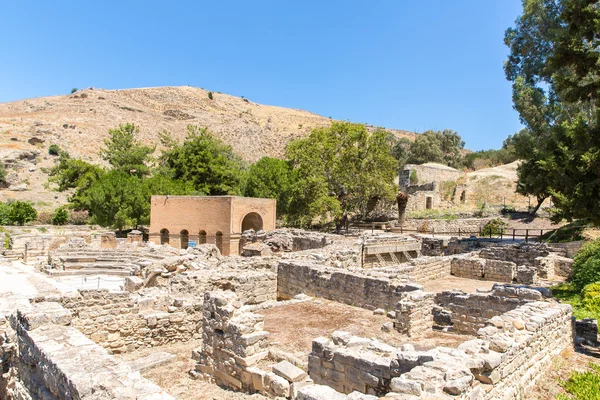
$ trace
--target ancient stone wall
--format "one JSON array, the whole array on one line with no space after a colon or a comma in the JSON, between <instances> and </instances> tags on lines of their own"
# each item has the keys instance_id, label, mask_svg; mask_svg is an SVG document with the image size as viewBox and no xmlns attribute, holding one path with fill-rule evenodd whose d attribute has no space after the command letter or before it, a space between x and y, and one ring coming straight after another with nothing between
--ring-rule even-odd
<instances>
[{"instance_id":1,"label":"ancient stone wall","mask_svg":"<svg viewBox=\"0 0 600 400\"><path fill-rule=\"evenodd\" d=\"M283 261L278 264L277 285L277 296L281 299L290 299L299 294L304 294L315 297L320 297L359 307L373 310L379 308L390 311L395 310L397 302L402 299L402 293L422 289L418 284L396 284L386 278L372 277L354 271L352 272L303 262Z\"/></svg>"},{"instance_id":2,"label":"ancient stone wall","mask_svg":"<svg viewBox=\"0 0 600 400\"><path fill-rule=\"evenodd\" d=\"M440 398L481 399L490 400L505 399L509 400L522 398L527 389L532 386L557 355L566 347L572 345L571 330L571 306L552 302L543 302L535 301L521 306L489 321L488 325L478 331L478 338L463 343L456 349L439 347L426 351L415 351L411 345L395 348L370 339L355 337L345 332L335 332L331 338L315 338L309 360L309 374L316 384L327 385L339 392L339 396L318 386L302 388L300 392L302 398L313 400L338 399L351 399L341 394L354 391L379 396L383 396L391 392L399 394L400 398ZM489 385L484 388L481 384Z\"/></svg>"},{"instance_id":3,"label":"ancient stone wall","mask_svg":"<svg viewBox=\"0 0 600 400\"><path fill-rule=\"evenodd\" d=\"M432 329L433 323L433 316L434 300L435 294L420 290L416 291L404 293L402 299L397 304L395 316L396 320L394 326L397 331L410 337L419 335L427 331Z\"/></svg>"},{"instance_id":4,"label":"ancient stone wall","mask_svg":"<svg viewBox=\"0 0 600 400\"><path fill-rule=\"evenodd\" d=\"M399 265L372 269L370 270L371 274L384 276L389 279L401 279L412 282L423 283L428 281L447 277L451 275L451 264L452 258L440 256L438 257L421 257Z\"/></svg>"},{"instance_id":5,"label":"ancient stone wall","mask_svg":"<svg viewBox=\"0 0 600 400\"><path fill-rule=\"evenodd\" d=\"M4 386L0 385L0 398L8 400L26 400L43 399L47 400L70 399L93 400L103 398L109 399L170 400L174 399L158 386L142 377L128 366L117 360L75 328L68 326L71 322L70 312L56 303L40 303L14 313L10 317L13 341L9 343L4 342L3 347L10 345L15 353L7 373L9 379Z\"/></svg>"},{"instance_id":6,"label":"ancient stone wall","mask_svg":"<svg viewBox=\"0 0 600 400\"><path fill-rule=\"evenodd\" d=\"M491 218L463 218L454 220L420 219L411 218L406 220L406 221L402 228L408 231L419 231L428 233L432 232L442 234L453 234L458 235L459 233L464 236L468 236L473 233L477 234L479 231ZM399 228L395 228L395 230L399 230Z\"/></svg>"},{"instance_id":7,"label":"ancient stone wall","mask_svg":"<svg viewBox=\"0 0 600 400\"><path fill-rule=\"evenodd\" d=\"M304 371L288 362L281 362L272 366L271 370L259 368L258 364L268 356L268 332L264 331L264 317L243 308L235 293L227 291L205 292L202 323L203 346L193 351L193 358L197 363L194 369L193 375L233 389L249 392L258 392L273 397L294 398L299 388L311 382Z\"/></svg>"},{"instance_id":8,"label":"ancient stone wall","mask_svg":"<svg viewBox=\"0 0 600 400\"><path fill-rule=\"evenodd\" d=\"M446 291L436 294L435 301L437 305L450 312L450 318L454 332L466 334L475 334L480 328L484 327L488 320L501 315L518 307L526 303L534 301L541 300L543 296L540 291L526 287L507 285L494 285L493 289L489 292L477 292L468 294L461 291Z\"/></svg>"},{"instance_id":9,"label":"ancient stone wall","mask_svg":"<svg viewBox=\"0 0 600 400\"><path fill-rule=\"evenodd\" d=\"M195 338L200 338L201 304L166 296L156 298L133 295L127 292L113 292L101 290L79 290L77 296L66 296L55 299L73 314L72 325L111 353L121 353L134 350L140 347L155 346L169 343L185 341ZM48 299L37 299L41 301Z\"/></svg>"},{"instance_id":10,"label":"ancient stone wall","mask_svg":"<svg viewBox=\"0 0 600 400\"><path fill-rule=\"evenodd\" d=\"M455 276L474 279L478 279L491 281L511 283L515 280L517 271L517 266L514 262L497 260L487 260L482 258L460 257L453 257L451 263L451 274ZM535 283L533 282L521 282L524 283Z\"/></svg>"}]
</instances>

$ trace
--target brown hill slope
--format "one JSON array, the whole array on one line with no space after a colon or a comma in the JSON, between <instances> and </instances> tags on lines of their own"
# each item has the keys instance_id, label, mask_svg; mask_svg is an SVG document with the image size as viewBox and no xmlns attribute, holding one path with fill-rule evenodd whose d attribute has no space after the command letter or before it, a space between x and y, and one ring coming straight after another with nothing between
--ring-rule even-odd
<instances>
[{"instance_id":1,"label":"brown hill slope","mask_svg":"<svg viewBox=\"0 0 600 400\"><path fill-rule=\"evenodd\" d=\"M65 195L48 190L46 170L54 164L54 158L47 153L49 144L57 144L73 156L99 163L98 151L103 145L103 139L108 137L108 130L121 123L132 122L139 126L142 141L149 144L158 143L160 131L167 130L180 139L185 138L187 125L192 124L206 127L219 138L233 147L234 151L247 161L253 162L266 155L276 157L283 156L286 144L294 139L306 136L314 128L331 124L330 119L303 110L264 105L226 94L214 93L211 101L208 96L208 91L192 87L161 87L121 90L86 89L70 95L45 97L0 104L0 159L8 166L10 187L0 191L0 200L15 199L33 200L41 208L52 208L67 201ZM414 139L415 133L397 130L389 130L397 136Z\"/></svg>"}]
</instances>

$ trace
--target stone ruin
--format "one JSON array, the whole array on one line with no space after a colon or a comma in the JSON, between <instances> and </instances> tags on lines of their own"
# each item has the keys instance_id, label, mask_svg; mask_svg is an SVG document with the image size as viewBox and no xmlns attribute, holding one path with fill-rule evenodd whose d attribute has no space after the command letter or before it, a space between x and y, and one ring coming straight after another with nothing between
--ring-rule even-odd
<instances>
[{"instance_id":1,"label":"stone ruin","mask_svg":"<svg viewBox=\"0 0 600 400\"><path fill-rule=\"evenodd\" d=\"M262 249L258 255L223 257L213 244L182 250L141 243L135 237L109 248L75 239L47 253L48 265L11 265L9 260L0 260L0 270L20 274L36 288L26 293L0 290L0 399L172 399L167 389L155 384L118 356L160 346L200 343L188 349L195 366L188 373L197 380L243 393L255 393L265 397L309 400L394 398L399 399L519 399L539 378L556 355L573 343L574 332L588 343L597 343L597 324L581 320L573 325L570 306L556 302L546 287L569 276L572 261L564 252L542 245L521 246L496 244L449 255L441 241L391 234L345 237L294 230L278 230L267 233L247 231L244 244ZM339 328L306 338L311 348L295 348L276 338L266 323L273 312L311 306L367 312L377 324L376 335L361 336ZM121 290L64 288L53 281L57 277L100 272L122 279ZM445 281L465 285L465 290L446 288ZM304 338L307 334L302 329L290 334Z\"/></svg>"}]
</instances>

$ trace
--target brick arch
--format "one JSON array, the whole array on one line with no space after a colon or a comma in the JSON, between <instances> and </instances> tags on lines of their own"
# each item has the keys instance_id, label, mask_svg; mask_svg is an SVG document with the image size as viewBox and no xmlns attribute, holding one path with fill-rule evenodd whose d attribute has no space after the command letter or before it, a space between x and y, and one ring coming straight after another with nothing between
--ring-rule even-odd
<instances>
[{"instance_id":1,"label":"brick arch","mask_svg":"<svg viewBox=\"0 0 600 400\"><path fill-rule=\"evenodd\" d=\"M242 220L241 225L241 232L251 229L258 231L263 229L263 218L259 213L255 212L251 212L246 214Z\"/></svg>"}]
</instances>

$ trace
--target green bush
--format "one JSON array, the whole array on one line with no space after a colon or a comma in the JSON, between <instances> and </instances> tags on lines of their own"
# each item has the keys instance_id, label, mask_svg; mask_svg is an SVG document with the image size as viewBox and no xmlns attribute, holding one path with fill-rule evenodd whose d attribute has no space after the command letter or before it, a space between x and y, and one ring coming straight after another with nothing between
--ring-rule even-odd
<instances>
[{"instance_id":1,"label":"green bush","mask_svg":"<svg viewBox=\"0 0 600 400\"><path fill-rule=\"evenodd\" d=\"M208 98L211 100L213 100L213 93L214 92L210 91L208 93Z\"/></svg>"},{"instance_id":2,"label":"green bush","mask_svg":"<svg viewBox=\"0 0 600 400\"><path fill-rule=\"evenodd\" d=\"M8 214L8 218L11 224L22 225L28 222L37 220L37 212L29 202L16 201L9 204Z\"/></svg>"},{"instance_id":3,"label":"green bush","mask_svg":"<svg viewBox=\"0 0 600 400\"><path fill-rule=\"evenodd\" d=\"M5 167L3 163L0 163L0 183L4 184L5 183L6 183L7 172Z\"/></svg>"},{"instance_id":4,"label":"green bush","mask_svg":"<svg viewBox=\"0 0 600 400\"><path fill-rule=\"evenodd\" d=\"M417 185L419 181L418 175L416 170L412 170L409 177L410 183L412 185Z\"/></svg>"},{"instance_id":5,"label":"green bush","mask_svg":"<svg viewBox=\"0 0 600 400\"><path fill-rule=\"evenodd\" d=\"M72 94L78 91L78 88L72 88L71 90L71 94Z\"/></svg>"},{"instance_id":6,"label":"green bush","mask_svg":"<svg viewBox=\"0 0 600 400\"><path fill-rule=\"evenodd\" d=\"M488 221L484 226L482 232L482 236L490 236L499 235L505 231L507 224L499 218Z\"/></svg>"},{"instance_id":7,"label":"green bush","mask_svg":"<svg viewBox=\"0 0 600 400\"><path fill-rule=\"evenodd\" d=\"M582 303L585 308L590 311L596 313L600 313L600 282L594 282L596 283L589 284L584 287L582 291Z\"/></svg>"},{"instance_id":8,"label":"green bush","mask_svg":"<svg viewBox=\"0 0 600 400\"><path fill-rule=\"evenodd\" d=\"M52 224L55 225L62 225L66 224L70 217L69 212L63 207L59 207L55 212L52 218Z\"/></svg>"},{"instance_id":9,"label":"green bush","mask_svg":"<svg viewBox=\"0 0 600 400\"><path fill-rule=\"evenodd\" d=\"M576 290L582 290L586 285L597 282L600 282L600 238L584 245L575 256L573 265L571 281Z\"/></svg>"},{"instance_id":10,"label":"green bush","mask_svg":"<svg viewBox=\"0 0 600 400\"><path fill-rule=\"evenodd\" d=\"M58 145L55 144L51 144L48 149L48 154L54 156L58 156L60 155L62 150L61 149Z\"/></svg>"},{"instance_id":11,"label":"green bush","mask_svg":"<svg viewBox=\"0 0 600 400\"><path fill-rule=\"evenodd\" d=\"M557 400L600 400L600 365L591 363L589 365L591 370L582 372L576 371L572 373L568 380L561 382L561 386L572 396L558 395Z\"/></svg>"}]
</instances>

